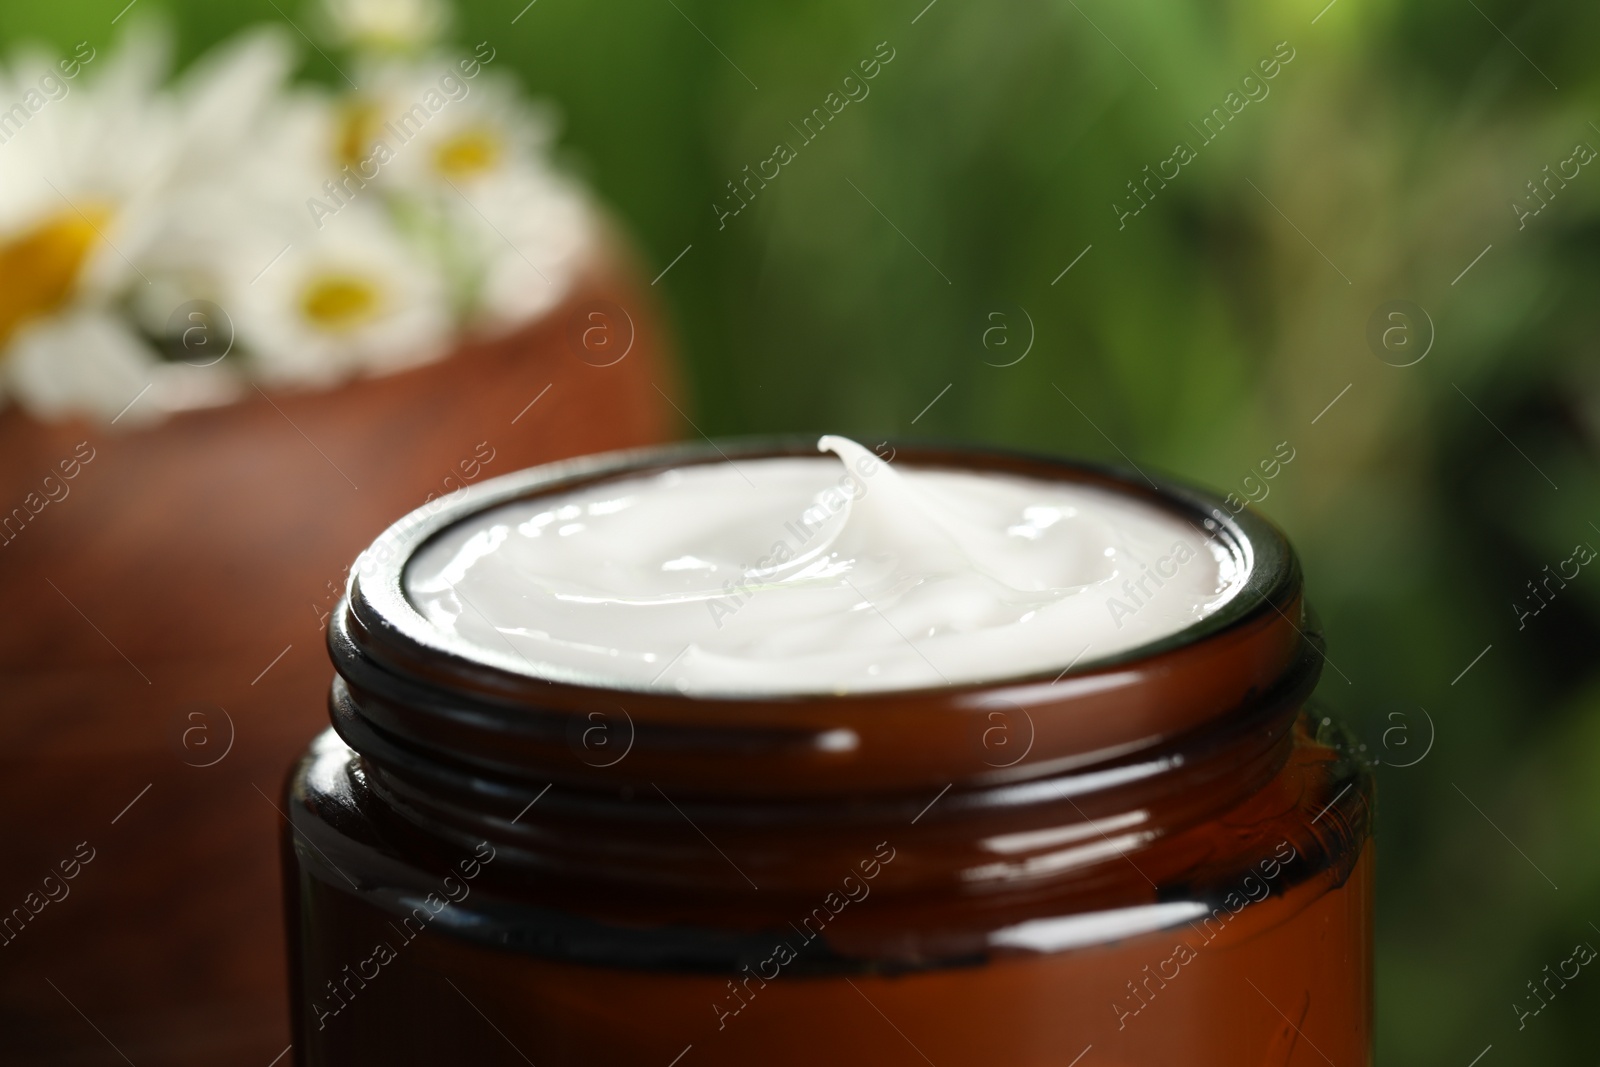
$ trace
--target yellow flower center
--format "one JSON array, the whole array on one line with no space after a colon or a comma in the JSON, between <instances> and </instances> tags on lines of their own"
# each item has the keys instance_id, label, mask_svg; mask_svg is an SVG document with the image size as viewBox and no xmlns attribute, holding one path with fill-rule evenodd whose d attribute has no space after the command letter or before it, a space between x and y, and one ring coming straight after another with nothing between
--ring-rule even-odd
<instances>
[{"instance_id":1,"label":"yellow flower center","mask_svg":"<svg viewBox=\"0 0 1600 1067\"><path fill-rule=\"evenodd\" d=\"M67 303L83 265L99 236L99 229L109 221L112 213L106 205L84 204L81 211L67 208L28 229L0 240L0 348L7 344L17 329L32 319L49 314Z\"/></svg>"},{"instance_id":2,"label":"yellow flower center","mask_svg":"<svg viewBox=\"0 0 1600 1067\"><path fill-rule=\"evenodd\" d=\"M498 165L503 151L501 141L492 130L481 127L474 127L459 132L441 142L434 151L437 169L448 178L470 178L492 169Z\"/></svg>"},{"instance_id":3,"label":"yellow flower center","mask_svg":"<svg viewBox=\"0 0 1600 1067\"><path fill-rule=\"evenodd\" d=\"M344 102L340 108L335 149L338 160L343 165L355 166L366 159L378 139L378 134L381 128L381 114L377 103L369 99L353 98Z\"/></svg>"},{"instance_id":4,"label":"yellow flower center","mask_svg":"<svg viewBox=\"0 0 1600 1067\"><path fill-rule=\"evenodd\" d=\"M315 278L303 289L301 303L305 317L315 325L330 332L341 333L351 331L376 317L382 305L380 290L368 279L354 275L329 273Z\"/></svg>"}]
</instances>

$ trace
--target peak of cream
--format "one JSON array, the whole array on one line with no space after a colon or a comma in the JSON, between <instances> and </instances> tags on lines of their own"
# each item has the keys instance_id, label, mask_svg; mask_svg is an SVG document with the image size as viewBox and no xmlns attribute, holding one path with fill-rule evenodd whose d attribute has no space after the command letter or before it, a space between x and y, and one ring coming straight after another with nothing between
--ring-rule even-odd
<instances>
[{"instance_id":1,"label":"peak of cream","mask_svg":"<svg viewBox=\"0 0 1600 1067\"><path fill-rule=\"evenodd\" d=\"M405 570L404 591L421 614L467 654L514 672L626 689L661 687L704 696L846 693L932 687L1051 673L1167 638L1217 610L1243 587L1249 566L1230 548L1171 511L1115 490L968 470L895 466L851 440L825 435L818 455L697 464L506 505L473 515L439 534L418 551Z\"/></svg>"}]
</instances>

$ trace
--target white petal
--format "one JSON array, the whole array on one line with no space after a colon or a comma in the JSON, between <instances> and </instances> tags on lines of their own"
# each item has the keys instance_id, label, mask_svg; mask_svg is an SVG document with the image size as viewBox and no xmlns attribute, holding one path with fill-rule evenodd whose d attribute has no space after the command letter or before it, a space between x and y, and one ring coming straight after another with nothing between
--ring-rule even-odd
<instances>
[{"instance_id":1,"label":"white petal","mask_svg":"<svg viewBox=\"0 0 1600 1067\"><path fill-rule=\"evenodd\" d=\"M81 413L109 421L127 409L118 425L149 422L161 413L155 405L130 404L152 381L157 359L118 316L99 311L83 311L32 322L15 336L4 367L9 390L33 415L50 420Z\"/></svg>"}]
</instances>

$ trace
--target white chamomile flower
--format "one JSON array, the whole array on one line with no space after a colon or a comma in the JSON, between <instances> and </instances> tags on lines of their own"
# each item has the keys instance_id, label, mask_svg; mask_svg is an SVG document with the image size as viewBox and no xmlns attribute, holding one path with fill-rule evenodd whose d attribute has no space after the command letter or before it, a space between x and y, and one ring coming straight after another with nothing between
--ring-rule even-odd
<instances>
[{"instance_id":1,"label":"white chamomile flower","mask_svg":"<svg viewBox=\"0 0 1600 1067\"><path fill-rule=\"evenodd\" d=\"M357 374L381 374L443 356L463 321L497 330L517 326L563 298L595 240L592 212L579 186L559 176L547 161L554 122L486 68L496 59L488 43L453 56L427 55L448 20L441 0L327 0L328 16L341 40L356 47L362 90L338 101L325 90L289 87L295 47L282 28L253 31L203 58L170 90L161 87L169 65L166 35L134 29L103 55L86 41L61 60L25 55L0 70L0 392L45 418L85 413L129 423L234 399L254 376L278 386L327 386Z\"/></svg>"},{"instance_id":2,"label":"white chamomile flower","mask_svg":"<svg viewBox=\"0 0 1600 1067\"><path fill-rule=\"evenodd\" d=\"M322 152L333 124L333 109L324 93L289 93L283 85L294 56L279 33L261 30L205 59L177 86L184 162L161 201L155 239L139 263L150 284L133 289L128 309L145 332L161 338L177 359L190 358L184 338L191 330L186 314L173 314L195 300L211 301L221 307L224 331L233 318L228 299L241 271L247 282L275 262L288 246L306 243L314 231L303 203L328 171ZM241 361L231 360L226 370L234 371Z\"/></svg>"},{"instance_id":3,"label":"white chamomile flower","mask_svg":"<svg viewBox=\"0 0 1600 1067\"><path fill-rule=\"evenodd\" d=\"M239 342L251 353L260 379L278 384L328 385L356 373L384 373L431 361L445 353L454 328L445 287L436 268L399 237L384 212L370 204L355 201L304 242L296 243L254 280L245 269L235 275L223 301L233 319Z\"/></svg>"},{"instance_id":4,"label":"white chamomile flower","mask_svg":"<svg viewBox=\"0 0 1600 1067\"><path fill-rule=\"evenodd\" d=\"M596 243L596 224L589 204L580 187L551 172L532 167L511 172L473 190L466 199L449 204L454 226L475 265L478 281L474 317L476 324L492 332L507 330L550 309L565 297Z\"/></svg>"},{"instance_id":5,"label":"white chamomile flower","mask_svg":"<svg viewBox=\"0 0 1600 1067\"><path fill-rule=\"evenodd\" d=\"M168 316L186 300L218 300L237 264L265 267L284 247L296 227L304 229L305 212L294 196L314 188L320 165L317 151L330 121L331 109L323 98L287 94L284 85L294 57L282 34L273 30L255 31L203 59L174 89L178 163L149 213L152 238L137 260L146 285L133 287L129 306L142 328L156 337L168 332Z\"/></svg>"},{"instance_id":6,"label":"white chamomile flower","mask_svg":"<svg viewBox=\"0 0 1600 1067\"><path fill-rule=\"evenodd\" d=\"M482 69L495 53L482 46L469 57L374 63L362 72L363 93L346 101L335 149L342 165L353 164L351 173L413 214L430 219L452 274L456 293L473 324L495 331L511 328L554 306L567 292L584 254L594 243L594 224L588 204L578 187L555 172L547 160L555 123L547 111L527 105L511 83Z\"/></svg>"},{"instance_id":7,"label":"white chamomile flower","mask_svg":"<svg viewBox=\"0 0 1600 1067\"><path fill-rule=\"evenodd\" d=\"M61 60L21 57L0 78L0 301L0 371L11 393L28 406L61 414L79 410L104 414L133 366L152 366L155 357L128 326L116 324L106 312L128 287L146 283L135 263L152 238L152 207L176 160L176 126L170 102L157 91L166 67L165 40L158 35L131 32L114 54L101 54L85 43ZM89 335L111 346L102 353L79 341ZM90 384L106 367L114 384ZM111 408L111 415L137 391L142 382Z\"/></svg>"},{"instance_id":8,"label":"white chamomile flower","mask_svg":"<svg viewBox=\"0 0 1600 1067\"><path fill-rule=\"evenodd\" d=\"M438 40L450 21L451 10L441 0L324 0L320 17L328 37L336 45L360 50L405 52L423 48Z\"/></svg>"},{"instance_id":9,"label":"white chamomile flower","mask_svg":"<svg viewBox=\"0 0 1600 1067\"><path fill-rule=\"evenodd\" d=\"M127 411L122 423L148 422L159 413L153 405L136 403L151 384L159 367L149 348L121 316L102 310L86 308L29 322L15 333L7 357L7 376L10 389L35 417L51 420L84 413L108 422Z\"/></svg>"},{"instance_id":10,"label":"white chamomile flower","mask_svg":"<svg viewBox=\"0 0 1600 1067\"><path fill-rule=\"evenodd\" d=\"M383 167L387 180L399 189L425 193L465 191L527 167L543 165L557 125L549 110L529 105L517 92L514 84L483 69L482 56L491 54L480 49L480 54L454 59L440 56L406 65L391 64L374 70L370 76L378 94L372 98L379 108L372 136L386 140L394 158Z\"/></svg>"}]
</instances>

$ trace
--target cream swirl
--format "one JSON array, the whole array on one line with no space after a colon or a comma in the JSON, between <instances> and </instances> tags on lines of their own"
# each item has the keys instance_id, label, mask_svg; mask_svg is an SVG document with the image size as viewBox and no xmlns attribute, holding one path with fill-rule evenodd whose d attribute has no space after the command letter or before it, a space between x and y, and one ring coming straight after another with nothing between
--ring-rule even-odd
<instances>
[{"instance_id":1,"label":"cream swirl","mask_svg":"<svg viewBox=\"0 0 1600 1067\"><path fill-rule=\"evenodd\" d=\"M706 696L842 693L917 688L1040 674L1133 649L1170 636L1217 610L1243 587L1249 566L1234 550L1176 513L1132 495L1090 485L944 468L892 466L853 441L828 435L818 445L833 458L785 457L690 465L485 510L449 528L418 550L404 573L405 592L421 614L471 656L523 673L628 689L662 686Z\"/></svg>"}]
</instances>

